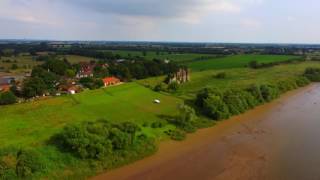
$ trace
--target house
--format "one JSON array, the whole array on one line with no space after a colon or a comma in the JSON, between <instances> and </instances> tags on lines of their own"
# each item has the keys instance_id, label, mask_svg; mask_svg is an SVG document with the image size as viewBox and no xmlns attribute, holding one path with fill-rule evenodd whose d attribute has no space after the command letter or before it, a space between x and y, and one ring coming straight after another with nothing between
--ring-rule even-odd
<instances>
[{"instance_id":1,"label":"house","mask_svg":"<svg viewBox=\"0 0 320 180\"><path fill-rule=\"evenodd\" d=\"M6 92L10 91L10 85L0 85L0 92Z\"/></svg>"},{"instance_id":2,"label":"house","mask_svg":"<svg viewBox=\"0 0 320 180\"><path fill-rule=\"evenodd\" d=\"M105 87L118 84L121 82L120 79L119 79L115 77L107 77L103 79L103 82Z\"/></svg>"},{"instance_id":3,"label":"house","mask_svg":"<svg viewBox=\"0 0 320 180\"><path fill-rule=\"evenodd\" d=\"M80 65L80 68L76 75L77 79L78 78L93 77L94 69L96 65L97 64L94 64L86 62L82 62L78 65Z\"/></svg>"},{"instance_id":4,"label":"house","mask_svg":"<svg viewBox=\"0 0 320 180\"><path fill-rule=\"evenodd\" d=\"M75 94L81 92L82 88L81 87L77 85L67 84L63 84L59 86L59 91L63 93L71 94ZM59 96L62 94L60 93L55 94L58 96Z\"/></svg>"}]
</instances>

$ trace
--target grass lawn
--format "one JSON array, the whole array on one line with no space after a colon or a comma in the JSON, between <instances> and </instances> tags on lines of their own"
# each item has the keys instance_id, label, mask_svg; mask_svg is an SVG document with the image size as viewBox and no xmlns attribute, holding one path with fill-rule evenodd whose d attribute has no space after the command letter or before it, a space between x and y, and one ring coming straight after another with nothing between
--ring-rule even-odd
<instances>
[{"instance_id":1,"label":"grass lawn","mask_svg":"<svg viewBox=\"0 0 320 180\"><path fill-rule=\"evenodd\" d=\"M221 58L218 58L203 60L194 61L186 64L189 67L194 71L201 71L213 69L222 69L235 68L246 67L250 61L256 61L260 63L264 63L279 62L288 60L296 58L298 58L298 56L294 56L276 55L236 55L234 56L229 56Z\"/></svg>"},{"instance_id":2,"label":"grass lawn","mask_svg":"<svg viewBox=\"0 0 320 180\"><path fill-rule=\"evenodd\" d=\"M320 62L305 62L301 63L285 65L281 65L269 68L258 69L240 68L220 70L210 70L199 72L191 72L191 81L180 86L179 91L174 95L184 98L191 98L195 96L198 91L206 87L222 89L230 88L242 88L246 87L251 84L256 83L270 83L284 79L297 76L303 74L304 70L308 67L320 67ZM156 78L151 78L139 81L142 85L153 87L164 80L164 77L158 77ZM220 72L225 72L227 76L226 79L218 79L213 76Z\"/></svg>"},{"instance_id":3,"label":"grass lawn","mask_svg":"<svg viewBox=\"0 0 320 180\"><path fill-rule=\"evenodd\" d=\"M135 83L129 83L123 85L91 91L87 91L73 96L67 96L43 100L22 104L0 107L0 142L3 147L10 145L26 146L33 145L41 145L54 134L61 130L65 125L89 120L94 121L98 119L106 119L114 122L125 121L131 121L141 125L145 122L153 122L160 119L159 115L175 115L177 104L182 102L177 98L157 93ZM163 130L156 130L145 128L143 130L150 135L161 138ZM154 104L153 99L160 99L162 104Z\"/></svg>"}]
</instances>

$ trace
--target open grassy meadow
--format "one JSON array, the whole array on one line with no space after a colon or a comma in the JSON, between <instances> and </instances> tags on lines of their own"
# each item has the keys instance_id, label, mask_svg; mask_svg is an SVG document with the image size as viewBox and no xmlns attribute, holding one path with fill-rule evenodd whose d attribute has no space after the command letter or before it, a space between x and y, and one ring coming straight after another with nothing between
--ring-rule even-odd
<instances>
[{"instance_id":1,"label":"open grassy meadow","mask_svg":"<svg viewBox=\"0 0 320 180\"><path fill-rule=\"evenodd\" d=\"M228 56L221 58L208 59L195 61L185 64L189 67L194 71L201 71L213 69L220 69L237 68L246 67L250 61L256 61L259 63L265 63L278 62L285 61L298 58L298 56L294 56L276 55L235 55L233 56Z\"/></svg>"},{"instance_id":2,"label":"open grassy meadow","mask_svg":"<svg viewBox=\"0 0 320 180\"><path fill-rule=\"evenodd\" d=\"M2 106L0 109L0 142L3 147L11 145L22 146L28 146L41 145L53 135L58 132L67 124L77 123L83 121L95 121L99 119L105 119L113 122L128 121L135 122L140 125L144 123L151 123L160 119L160 115L175 115L177 104L182 102L177 98L157 93L135 83L129 83L123 85L91 91L87 91L73 96L69 96L46 99L28 103L8 106ZM146 128L143 130L150 135L160 137L164 129L156 131ZM162 103L157 105L153 103L154 99L160 99Z\"/></svg>"},{"instance_id":3,"label":"open grassy meadow","mask_svg":"<svg viewBox=\"0 0 320 180\"><path fill-rule=\"evenodd\" d=\"M14 64L18 66L17 68L20 69L31 69L35 66L40 64L40 62L35 61L33 57L31 56L27 56L19 55L21 56L13 57L1 57L0 62L0 69L5 70L10 70Z\"/></svg>"},{"instance_id":4,"label":"open grassy meadow","mask_svg":"<svg viewBox=\"0 0 320 180\"><path fill-rule=\"evenodd\" d=\"M206 87L222 89L233 88L243 88L255 83L272 83L277 81L286 79L302 75L307 67L320 67L320 63L316 62L302 62L300 63L292 64L275 66L275 67L259 69L241 68L230 69L216 70L210 70L198 72L191 72L191 81L180 86L179 90L177 91L175 95L184 98L191 98L195 97L196 93L200 90ZM164 81L165 77L157 77L155 78L151 78L139 81L139 83L149 87L153 87L160 83ZM214 76L220 72L226 72L226 79L219 79Z\"/></svg>"},{"instance_id":5,"label":"open grassy meadow","mask_svg":"<svg viewBox=\"0 0 320 180\"><path fill-rule=\"evenodd\" d=\"M218 56L216 55L205 54L185 53L176 53L160 52L158 53L154 51L148 51L146 52L146 56L143 55L142 51L133 51L115 50L105 50L103 51L111 52L114 54L118 54L122 57L127 58L131 56L131 57L138 56L143 57L148 60L151 60L156 58L159 59L166 59L181 63L185 63L187 62L201 60L205 60L215 58Z\"/></svg>"}]
</instances>

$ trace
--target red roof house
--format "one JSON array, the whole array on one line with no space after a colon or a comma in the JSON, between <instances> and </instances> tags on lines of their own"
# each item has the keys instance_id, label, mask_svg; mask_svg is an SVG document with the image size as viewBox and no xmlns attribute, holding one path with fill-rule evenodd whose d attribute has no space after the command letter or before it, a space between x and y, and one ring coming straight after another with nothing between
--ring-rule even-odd
<instances>
[{"instance_id":1,"label":"red roof house","mask_svg":"<svg viewBox=\"0 0 320 180\"><path fill-rule=\"evenodd\" d=\"M115 77L107 77L103 79L103 82L105 87L118 84L121 82L120 79L119 79Z\"/></svg>"},{"instance_id":2,"label":"red roof house","mask_svg":"<svg viewBox=\"0 0 320 180\"><path fill-rule=\"evenodd\" d=\"M10 91L10 85L0 85L0 92L6 92Z\"/></svg>"}]
</instances>

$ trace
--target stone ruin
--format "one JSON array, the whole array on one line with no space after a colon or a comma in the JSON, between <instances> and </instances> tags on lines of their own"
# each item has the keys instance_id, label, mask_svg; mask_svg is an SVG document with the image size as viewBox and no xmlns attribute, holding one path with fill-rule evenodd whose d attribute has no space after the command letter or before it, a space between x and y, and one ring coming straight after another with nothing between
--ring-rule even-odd
<instances>
[{"instance_id":1,"label":"stone ruin","mask_svg":"<svg viewBox=\"0 0 320 180\"><path fill-rule=\"evenodd\" d=\"M188 68L180 68L177 72L173 73L168 76L168 79L167 83L169 84L173 82L177 82L178 84L182 84L187 82L190 81L190 72Z\"/></svg>"}]
</instances>

